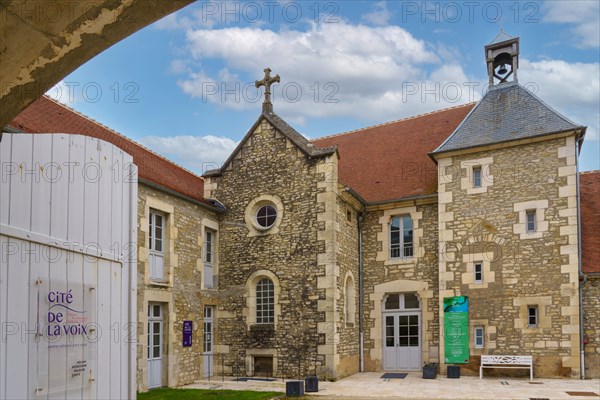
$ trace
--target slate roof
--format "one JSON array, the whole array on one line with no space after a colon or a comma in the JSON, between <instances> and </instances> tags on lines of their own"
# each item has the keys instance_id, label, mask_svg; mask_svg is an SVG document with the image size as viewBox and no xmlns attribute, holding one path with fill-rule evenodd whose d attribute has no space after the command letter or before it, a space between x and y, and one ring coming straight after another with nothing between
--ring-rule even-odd
<instances>
[{"instance_id":1,"label":"slate roof","mask_svg":"<svg viewBox=\"0 0 600 400\"><path fill-rule=\"evenodd\" d=\"M514 39L516 38L508 34L502 29L501 30L497 35L488 45L488 46L491 45L504 42L510 40Z\"/></svg>"},{"instance_id":2,"label":"slate roof","mask_svg":"<svg viewBox=\"0 0 600 400\"><path fill-rule=\"evenodd\" d=\"M576 124L554 110L533 94L515 82L492 86L489 90L447 140L431 154L434 155L446 152L541 136L548 134L574 130L581 130L585 133L585 127Z\"/></svg>"},{"instance_id":3,"label":"slate roof","mask_svg":"<svg viewBox=\"0 0 600 400\"><path fill-rule=\"evenodd\" d=\"M357 130L314 140L314 144L321 147L337 146L340 157L339 164L339 176L340 182L350 187L369 203L383 202L400 199L433 195L437 192L437 167L427 154L442 143L459 124L473 107L474 103L454 107Z\"/></svg>"},{"instance_id":4,"label":"slate roof","mask_svg":"<svg viewBox=\"0 0 600 400\"><path fill-rule=\"evenodd\" d=\"M582 270L586 273L600 273L600 171L591 171L580 173L581 219L582 249Z\"/></svg>"},{"instance_id":5,"label":"slate roof","mask_svg":"<svg viewBox=\"0 0 600 400\"><path fill-rule=\"evenodd\" d=\"M203 198L203 179L193 173L157 154L121 134L58 102L46 96L43 96L30 105L9 123L9 127L25 133L55 133L78 134L98 138L111 143L133 156L134 163L138 166L138 177L208 205L213 205Z\"/></svg>"},{"instance_id":6,"label":"slate roof","mask_svg":"<svg viewBox=\"0 0 600 400\"><path fill-rule=\"evenodd\" d=\"M221 175L220 174L229 164L244 145L250 136L259 125L264 118L281 133L285 136L309 157L321 157L330 155L336 152L336 147L331 147L321 148L316 146L299 133L280 117L276 113L272 112L263 112L228 158L219 169L208 170L202 175L206 177Z\"/></svg>"}]
</instances>

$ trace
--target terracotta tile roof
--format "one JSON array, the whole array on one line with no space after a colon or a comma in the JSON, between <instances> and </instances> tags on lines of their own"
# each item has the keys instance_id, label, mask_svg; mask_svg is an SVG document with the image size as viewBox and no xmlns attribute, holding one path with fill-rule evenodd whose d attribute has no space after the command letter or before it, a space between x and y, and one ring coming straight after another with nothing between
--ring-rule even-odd
<instances>
[{"instance_id":1,"label":"terracotta tile roof","mask_svg":"<svg viewBox=\"0 0 600 400\"><path fill-rule=\"evenodd\" d=\"M456 128L474 106L474 102L464 105L441 110L341 134L317 139L312 142L321 147L338 146L340 157L339 165L340 181L352 188L368 202L379 202L396 199L434 194L437 190L437 167L427 154L437 148Z\"/></svg>"},{"instance_id":2,"label":"terracotta tile roof","mask_svg":"<svg viewBox=\"0 0 600 400\"><path fill-rule=\"evenodd\" d=\"M203 179L146 148L117 132L44 95L19 114L8 126L27 133L56 133L79 134L101 139L111 143L133 156L134 163L138 166L138 173L139 177L196 200L209 204L203 197Z\"/></svg>"},{"instance_id":3,"label":"terracotta tile roof","mask_svg":"<svg viewBox=\"0 0 600 400\"><path fill-rule=\"evenodd\" d=\"M592 171L580 173L581 219L582 249L582 270L586 273L600 273L600 171Z\"/></svg>"}]
</instances>

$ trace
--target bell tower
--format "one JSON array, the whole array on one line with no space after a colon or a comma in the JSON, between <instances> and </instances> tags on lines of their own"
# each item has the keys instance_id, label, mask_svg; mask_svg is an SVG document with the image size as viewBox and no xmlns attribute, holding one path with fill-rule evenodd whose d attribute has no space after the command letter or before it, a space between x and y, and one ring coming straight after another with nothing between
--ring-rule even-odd
<instances>
[{"instance_id":1,"label":"bell tower","mask_svg":"<svg viewBox=\"0 0 600 400\"><path fill-rule=\"evenodd\" d=\"M485 46L485 50L488 73L489 81L490 86L507 82L511 76L513 81L517 82L517 75L519 51L519 38L511 36L501 29L500 33L489 44Z\"/></svg>"}]
</instances>

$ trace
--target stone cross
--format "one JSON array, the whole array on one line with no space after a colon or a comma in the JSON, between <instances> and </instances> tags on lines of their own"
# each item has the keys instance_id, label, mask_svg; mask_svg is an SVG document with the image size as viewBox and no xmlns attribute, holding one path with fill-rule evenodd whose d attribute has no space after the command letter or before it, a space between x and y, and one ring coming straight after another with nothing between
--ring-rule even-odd
<instances>
[{"instance_id":1,"label":"stone cross","mask_svg":"<svg viewBox=\"0 0 600 400\"><path fill-rule=\"evenodd\" d=\"M267 67L264 70L265 75L264 79L259 81L255 81L255 85L258 89L261 86L265 86L265 98L263 104L263 112L272 112L273 108L270 97L271 93L270 88L272 84L276 82L279 83L280 81L280 76L278 75L271 77L270 75L271 69Z\"/></svg>"}]
</instances>

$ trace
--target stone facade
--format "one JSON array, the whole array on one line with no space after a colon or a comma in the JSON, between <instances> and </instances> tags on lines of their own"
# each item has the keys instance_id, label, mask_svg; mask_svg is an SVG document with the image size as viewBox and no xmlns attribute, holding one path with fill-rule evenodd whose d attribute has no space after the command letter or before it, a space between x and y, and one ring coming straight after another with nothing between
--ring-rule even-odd
<instances>
[{"instance_id":1,"label":"stone facade","mask_svg":"<svg viewBox=\"0 0 600 400\"><path fill-rule=\"evenodd\" d=\"M382 305L387 294L416 292L421 302L422 330L421 358L423 363L438 362L439 337L438 320L438 300L437 296L438 276L437 250L438 246L437 229L437 205L434 197L418 203L391 203L383 207L373 207L367 211L363 230L364 278L364 290L363 299L364 303L365 337L365 367L367 371L378 371L382 369L383 358ZM388 228L392 216L412 215L415 234L414 256L407 259L391 260L388 253L389 235Z\"/></svg>"},{"instance_id":2,"label":"stone facade","mask_svg":"<svg viewBox=\"0 0 600 400\"><path fill-rule=\"evenodd\" d=\"M573 136L564 135L553 139L485 151L451 155L439 160L439 235L440 239L439 288L440 312L443 297L467 295L470 301L469 316L471 324L484 326L486 337L484 349L476 349L471 343L471 362L466 368L473 373L477 372L480 354L534 354L535 371L537 376L579 376L579 325L577 242L577 209L575 183L575 141ZM469 192L470 167L481 165L481 160L486 160L482 180L487 181L485 191ZM488 285L475 285L464 277L470 276L469 263L489 261L489 271L484 271L484 281ZM524 227L524 210L536 210L536 233L527 233ZM535 327L528 326L527 310L530 305L538 308L539 321ZM440 326L443 326L443 313L440 314ZM440 354L444 348L442 339Z\"/></svg>"},{"instance_id":3,"label":"stone facade","mask_svg":"<svg viewBox=\"0 0 600 400\"><path fill-rule=\"evenodd\" d=\"M585 365L587 378L600 378L600 275L596 274L590 274L586 283L583 288L583 310L584 314L585 338L587 338L587 343L585 347Z\"/></svg>"},{"instance_id":4,"label":"stone facade","mask_svg":"<svg viewBox=\"0 0 600 400\"><path fill-rule=\"evenodd\" d=\"M334 377L335 347L339 338L339 314L335 301L340 292L340 271L335 263L339 252L336 239L340 231L338 219L336 156L311 160L263 118L221 175L208 178L206 188L211 191L210 195L223 203L227 209L220 221L220 301L217 316L220 334L218 352L224 355L225 373L253 375L256 357L273 357L273 375L303 376L316 370L321 376ZM248 300L255 297L256 283L262 276L271 279L275 286L275 320L273 324L255 324L256 304ZM273 229L260 231L246 218L248 206L260 198L268 200L278 211L279 224Z\"/></svg>"},{"instance_id":5,"label":"stone facade","mask_svg":"<svg viewBox=\"0 0 600 400\"><path fill-rule=\"evenodd\" d=\"M138 323L137 336L138 370L137 383L139 391L146 391L148 387L148 304L158 304L162 309L163 318L162 327L162 386L178 386L192 383L203 375L203 341L203 305L218 305L216 289L204 289L203 266L203 252L205 227L218 231L217 213L199 204L140 183L138 195ZM164 280L160 281L153 280L150 276L149 243L149 216L151 210L160 211L165 217L164 242ZM182 347L183 320L193 321L193 338L191 347ZM218 276L218 261L214 263L215 276Z\"/></svg>"}]
</instances>

